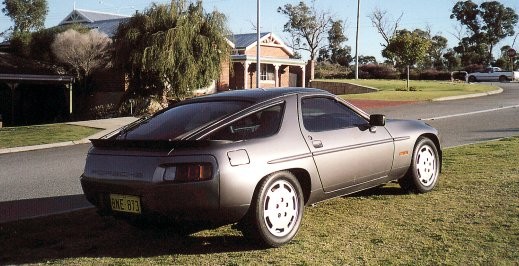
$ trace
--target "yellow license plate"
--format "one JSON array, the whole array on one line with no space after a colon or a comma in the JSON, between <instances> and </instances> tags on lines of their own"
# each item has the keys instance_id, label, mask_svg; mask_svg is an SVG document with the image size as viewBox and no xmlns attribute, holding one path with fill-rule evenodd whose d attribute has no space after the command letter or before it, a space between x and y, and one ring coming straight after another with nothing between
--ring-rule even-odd
<instances>
[{"instance_id":1,"label":"yellow license plate","mask_svg":"<svg viewBox=\"0 0 519 266\"><path fill-rule=\"evenodd\" d=\"M136 196L123 195L115 194L110 194L110 202L112 210L116 211L132 213L140 214L141 213L141 209L140 198Z\"/></svg>"}]
</instances>

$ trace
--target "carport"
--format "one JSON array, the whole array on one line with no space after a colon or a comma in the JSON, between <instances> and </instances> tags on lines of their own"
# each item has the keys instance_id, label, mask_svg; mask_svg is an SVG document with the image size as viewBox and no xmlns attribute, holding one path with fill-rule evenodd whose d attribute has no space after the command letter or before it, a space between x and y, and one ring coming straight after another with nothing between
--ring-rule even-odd
<instances>
[{"instance_id":1,"label":"carport","mask_svg":"<svg viewBox=\"0 0 519 266\"><path fill-rule=\"evenodd\" d=\"M11 94L11 110L10 121L13 125L15 120L16 114L16 107L15 94L17 89L20 84L26 84L49 85L65 85L68 91L68 107L69 115L71 115L73 111L72 96L72 85L74 81L74 77L67 75L43 75L21 74L0 74L0 83L5 83L9 87Z\"/></svg>"}]
</instances>

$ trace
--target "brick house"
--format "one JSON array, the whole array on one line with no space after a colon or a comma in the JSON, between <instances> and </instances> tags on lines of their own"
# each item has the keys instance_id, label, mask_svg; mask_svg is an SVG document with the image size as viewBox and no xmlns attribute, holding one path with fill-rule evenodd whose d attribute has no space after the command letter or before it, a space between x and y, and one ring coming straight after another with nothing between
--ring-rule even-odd
<instances>
[{"instance_id":1,"label":"brick house","mask_svg":"<svg viewBox=\"0 0 519 266\"><path fill-rule=\"evenodd\" d=\"M274 34L269 32L260 33L260 85L256 84L256 60L257 38L256 33L244 34L238 34L227 37L229 45L232 47L232 53L230 59L231 63L227 63L222 64L222 72L218 80L209 88L203 89L201 93L209 93L226 90L255 88L256 87L266 88L291 86L298 87L304 87L309 77L306 73L306 62L299 59L292 59L294 52L278 37ZM106 33L109 37L113 36L119 24L129 17L121 15L87 10L75 9L61 21L59 25L63 25L73 23L78 23L90 28L94 28ZM114 92L114 84L107 88L101 90Z\"/></svg>"},{"instance_id":2,"label":"brick house","mask_svg":"<svg viewBox=\"0 0 519 266\"><path fill-rule=\"evenodd\" d=\"M229 43L233 49L230 57L232 69L226 64L222 67L222 73L217 84L218 90L237 89L244 89L260 87L262 88L283 87L291 86L294 87L305 87L306 81L306 65L305 61L298 59L293 59L294 52L279 39L275 34L268 32L260 33L260 85L256 84L257 80L256 76L257 62L257 33L243 34L237 34L228 37Z\"/></svg>"}]
</instances>

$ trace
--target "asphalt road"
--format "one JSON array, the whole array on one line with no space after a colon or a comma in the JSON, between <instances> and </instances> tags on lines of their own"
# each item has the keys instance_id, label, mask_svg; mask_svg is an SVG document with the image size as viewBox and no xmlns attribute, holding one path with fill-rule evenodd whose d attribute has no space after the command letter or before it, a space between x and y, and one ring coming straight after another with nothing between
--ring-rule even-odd
<instances>
[{"instance_id":1,"label":"asphalt road","mask_svg":"<svg viewBox=\"0 0 519 266\"><path fill-rule=\"evenodd\" d=\"M403 119L420 119L435 127L439 130L443 147L450 147L480 142L490 140L519 135L519 83L497 83L496 85L504 89L503 93L489 96L459 100L411 104L377 109L368 110L371 113L381 113L386 114L388 118Z\"/></svg>"},{"instance_id":2,"label":"asphalt road","mask_svg":"<svg viewBox=\"0 0 519 266\"><path fill-rule=\"evenodd\" d=\"M4 154L0 155L0 223L25 218L65 212L73 210L91 207L83 195L79 181L79 177L83 171L86 155L91 144L83 144L71 146L27 152Z\"/></svg>"},{"instance_id":3,"label":"asphalt road","mask_svg":"<svg viewBox=\"0 0 519 266\"><path fill-rule=\"evenodd\" d=\"M80 194L82 192L79 182L79 177L83 171L87 152L91 144L83 144L64 147L6 154L0 155L0 202L15 200L38 198L59 196Z\"/></svg>"},{"instance_id":4,"label":"asphalt road","mask_svg":"<svg viewBox=\"0 0 519 266\"><path fill-rule=\"evenodd\" d=\"M83 171L86 154L90 145L86 144L43 150L6 154L0 155L0 222L52 213L57 213L91 206L83 197L79 181L79 177ZM444 147L450 147L516 135L519 135L519 83L498 83L505 91L500 94L478 98L450 101L423 103L368 110L371 113L384 113L390 118L421 119L439 129Z\"/></svg>"}]
</instances>

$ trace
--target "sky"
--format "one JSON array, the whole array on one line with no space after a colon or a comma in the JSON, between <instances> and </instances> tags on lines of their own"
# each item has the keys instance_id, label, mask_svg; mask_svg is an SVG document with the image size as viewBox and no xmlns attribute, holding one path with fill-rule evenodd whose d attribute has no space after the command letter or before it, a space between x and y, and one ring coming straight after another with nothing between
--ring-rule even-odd
<instances>
[{"instance_id":1,"label":"sky","mask_svg":"<svg viewBox=\"0 0 519 266\"><path fill-rule=\"evenodd\" d=\"M458 21L449 18L452 8L458 0L360 0L359 45L358 49L359 55L368 55L375 56L378 61L383 61L381 54L383 40L372 25L368 15L376 8L387 11L389 18L396 19L403 13L399 29L405 28L411 30L418 28L425 29L429 27L433 35L439 34L447 38L449 47L455 46L458 42L452 34L456 32L455 26L459 25ZM57 26L74 8L128 15L132 15L136 10L141 11L150 6L151 2L164 3L169 3L169 0L155 1L141 0L48 0L49 11L46 18L45 27ZM203 0L205 11L217 10L227 15L229 27L234 34L255 32L257 0ZM348 40L345 44L352 48L352 55L355 55L355 40L357 0L315 0L317 10L328 11L336 18L345 21L345 30ZM283 26L288 20L286 16L277 12L277 8L286 4L296 5L300 1L284 0L260 0L261 32L271 32L285 40L286 35L283 31ZM12 25L10 18L0 13L0 32L5 30ZM519 0L502 0L502 4L515 10L519 13ZM497 51L502 45L512 45L513 38L508 38L497 45ZM519 50L519 37L514 46L515 50ZM309 6L312 1L305 1ZM484 1L475 0L478 4ZM515 32L519 32L518 25ZM303 53L303 57L309 56Z\"/></svg>"}]
</instances>

